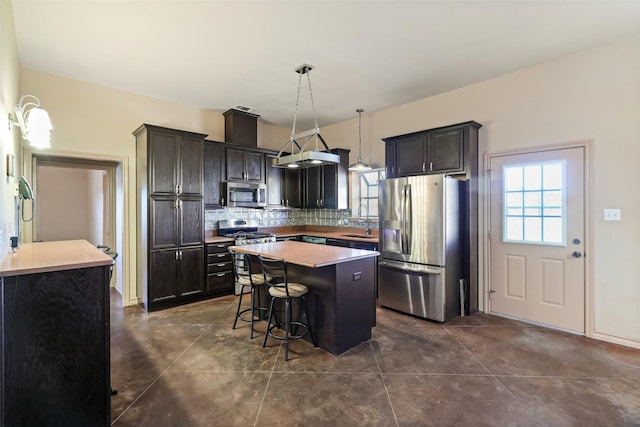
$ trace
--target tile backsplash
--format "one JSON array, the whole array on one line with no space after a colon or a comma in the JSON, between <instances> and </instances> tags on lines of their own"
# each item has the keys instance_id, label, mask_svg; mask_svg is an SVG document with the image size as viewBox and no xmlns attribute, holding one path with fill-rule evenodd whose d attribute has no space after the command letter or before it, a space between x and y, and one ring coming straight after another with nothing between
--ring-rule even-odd
<instances>
[{"instance_id":1,"label":"tile backsplash","mask_svg":"<svg viewBox=\"0 0 640 427\"><path fill-rule=\"evenodd\" d=\"M340 210L324 209L282 209L278 210L266 209L255 209L227 207L221 209L205 211L205 230L213 230L217 229L218 221L232 219L257 219L262 227L270 227L300 225L318 225L323 226L346 227L365 228L367 224L365 221L351 220L351 210L347 209ZM372 228L377 228L377 222L372 222L368 225Z\"/></svg>"}]
</instances>

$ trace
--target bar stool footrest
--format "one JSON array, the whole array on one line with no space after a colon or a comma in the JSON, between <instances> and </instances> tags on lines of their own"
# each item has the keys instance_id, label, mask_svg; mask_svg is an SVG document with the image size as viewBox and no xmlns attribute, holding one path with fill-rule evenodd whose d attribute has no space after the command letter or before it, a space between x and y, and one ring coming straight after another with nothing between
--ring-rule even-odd
<instances>
[{"instance_id":1,"label":"bar stool footrest","mask_svg":"<svg viewBox=\"0 0 640 427\"><path fill-rule=\"evenodd\" d=\"M292 327L296 326L304 328L304 332L300 334L295 335L289 334L288 340L300 339L307 335L309 329L307 325L301 322L293 321L295 322L290 322L290 326ZM285 336L281 336L276 334L271 331L277 328L279 329L279 325L271 325L267 330L268 335L276 339L281 340L286 340Z\"/></svg>"},{"instance_id":2,"label":"bar stool footrest","mask_svg":"<svg viewBox=\"0 0 640 427\"><path fill-rule=\"evenodd\" d=\"M266 321L268 316L269 310L268 308L260 307L255 307L253 311L255 312L253 321ZM242 316L244 313L251 312L251 308L246 308L248 309L241 310L238 315L238 320L240 320L246 322L252 322L251 318L247 318ZM264 312L265 313L264 317L263 317L259 315ZM256 316L257 313L257 318Z\"/></svg>"}]
</instances>

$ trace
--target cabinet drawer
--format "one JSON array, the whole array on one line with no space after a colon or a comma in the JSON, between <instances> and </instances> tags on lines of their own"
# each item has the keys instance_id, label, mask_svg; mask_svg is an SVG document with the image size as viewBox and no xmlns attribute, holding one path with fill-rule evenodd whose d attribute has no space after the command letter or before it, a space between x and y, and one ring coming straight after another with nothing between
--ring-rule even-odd
<instances>
[{"instance_id":1,"label":"cabinet drawer","mask_svg":"<svg viewBox=\"0 0 640 427\"><path fill-rule=\"evenodd\" d=\"M228 252L229 247L234 245L234 242L226 242L222 243L209 243L205 246L207 246L207 253L213 253Z\"/></svg>"},{"instance_id":2,"label":"cabinet drawer","mask_svg":"<svg viewBox=\"0 0 640 427\"><path fill-rule=\"evenodd\" d=\"M226 262L222 262L208 263L207 268L207 274L216 273L230 271L232 271L233 268L231 260Z\"/></svg>"},{"instance_id":3,"label":"cabinet drawer","mask_svg":"<svg viewBox=\"0 0 640 427\"><path fill-rule=\"evenodd\" d=\"M206 285L208 294L229 294L233 293L234 282L233 271L228 271L226 272L213 273L207 275L207 281Z\"/></svg>"},{"instance_id":4,"label":"cabinet drawer","mask_svg":"<svg viewBox=\"0 0 640 427\"><path fill-rule=\"evenodd\" d=\"M207 254L207 263L208 265L212 264L216 264L224 262L230 262L232 261L231 254L228 252L224 253L211 253Z\"/></svg>"}]
</instances>

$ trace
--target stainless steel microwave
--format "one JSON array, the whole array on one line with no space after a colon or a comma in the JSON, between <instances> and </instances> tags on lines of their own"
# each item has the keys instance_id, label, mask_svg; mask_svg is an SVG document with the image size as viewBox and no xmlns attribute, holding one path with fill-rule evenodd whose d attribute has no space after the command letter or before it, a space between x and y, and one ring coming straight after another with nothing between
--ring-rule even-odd
<instances>
[{"instance_id":1,"label":"stainless steel microwave","mask_svg":"<svg viewBox=\"0 0 640 427\"><path fill-rule=\"evenodd\" d=\"M226 182L226 196L227 206L232 207L265 207L267 203L266 200L266 185L261 183L237 182Z\"/></svg>"}]
</instances>

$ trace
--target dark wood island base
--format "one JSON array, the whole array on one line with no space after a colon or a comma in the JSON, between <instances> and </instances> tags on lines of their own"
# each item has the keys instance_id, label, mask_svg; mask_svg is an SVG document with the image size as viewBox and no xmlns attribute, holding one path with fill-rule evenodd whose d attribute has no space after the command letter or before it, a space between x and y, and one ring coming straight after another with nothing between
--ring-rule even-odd
<instances>
[{"instance_id":1,"label":"dark wood island base","mask_svg":"<svg viewBox=\"0 0 640 427\"><path fill-rule=\"evenodd\" d=\"M376 263L378 252L321 245L292 241L231 247L236 251L273 258L279 258L287 260L289 280L304 284L310 289L307 298L311 326L317 338L319 347L334 355L339 355L371 339L371 329L376 324L375 311ZM304 338L311 341L309 336Z\"/></svg>"}]
</instances>

